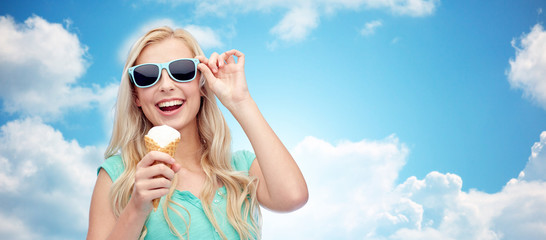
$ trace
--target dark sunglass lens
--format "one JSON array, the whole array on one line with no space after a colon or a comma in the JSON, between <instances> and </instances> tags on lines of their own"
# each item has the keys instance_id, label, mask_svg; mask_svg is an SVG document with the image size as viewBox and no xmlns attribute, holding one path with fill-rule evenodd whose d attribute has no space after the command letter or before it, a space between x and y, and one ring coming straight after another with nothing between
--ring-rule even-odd
<instances>
[{"instance_id":1,"label":"dark sunglass lens","mask_svg":"<svg viewBox=\"0 0 546 240\"><path fill-rule=\"evenodd\" d=\"M143 65L134 69L134 73L133 73L135 82L140 86L144 87L152 85L158 78L159 70L159 68L155 65Z\"/></svg>"},{"instance_id":2,"label":"dark sunglass lens","mask_svg":"<svg viewBox=\"0 0 546 240\"><path fill-rule=\"evenodd\" d=\"M169 69L172 76L176 80L183 81L187 81L193 79L195 76L195 65L193 61L189 60L180 60L170 63L169 68Z\"/></svg>"}]
</instances>

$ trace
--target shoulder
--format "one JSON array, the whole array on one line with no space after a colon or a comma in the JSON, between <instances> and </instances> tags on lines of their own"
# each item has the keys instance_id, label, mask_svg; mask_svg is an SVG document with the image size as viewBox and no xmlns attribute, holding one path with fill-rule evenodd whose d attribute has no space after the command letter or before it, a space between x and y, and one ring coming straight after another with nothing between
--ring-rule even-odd
<instances>
[{"instance_id":1,"label":"shoulder","mask_svg":"<svg viewBox=\"0 0 546 240\"><path fill-rule=\"evenodd\" d=\"M256 158L255 154L249 151L245 150L241 150L233 153L232 156L231 163L234 170L248 172L253 162Z\"/></svg>"},{"instance_id":2,"label":"shoulder","mask_svg":"<svg viewBox=\"0 0 546 240\"><path fill-rule=\"evenodd\" d=\"M120 155L115 155L106 159L102 165L98 168L97 173L102 169L104 169L108 174L113 182L115 182L123 172L125 168L123 161Z\"/></svg>"}]
</instances>

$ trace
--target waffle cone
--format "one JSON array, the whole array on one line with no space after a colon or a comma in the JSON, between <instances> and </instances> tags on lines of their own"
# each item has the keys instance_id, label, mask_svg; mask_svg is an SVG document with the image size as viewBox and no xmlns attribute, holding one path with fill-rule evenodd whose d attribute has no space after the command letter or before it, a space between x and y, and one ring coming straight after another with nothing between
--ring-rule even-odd
<instances>
[{"instance_id":1,"label":"waffle cone","mask_svg":"<svg viewBox=\"0 0 546 240\"><path fill-rule=\"evenodd\" d=\"M170 143L166 146L162 148L151 138L147 136L146 135L144 139L145 141L145 146L148 152L153 151L158 151L163 152L168 154L172 157L174 158L174 156L178 142L181 140L178 138Z\"/></svg>"},{"instance_id":2,"label":"waffle cone","mask_svg":"<svg viewBox=\"0 0 546 240\"><path fill-rule=\"evenodd\" d=\"M147 136L144 137L145 142L145 146L147 150L147 152L154 151L158 151L163 152L169 154L173 159L175 154L177 145L180 140L179 138L178 138L171 142L166 146L165 147L161 147L151 138ZM159 207L160 198L158 198L153 200L153 207L154 211L157 210L158 205ZM153 163L156 164L158 163Z\"/></svg>"}]
</instances>

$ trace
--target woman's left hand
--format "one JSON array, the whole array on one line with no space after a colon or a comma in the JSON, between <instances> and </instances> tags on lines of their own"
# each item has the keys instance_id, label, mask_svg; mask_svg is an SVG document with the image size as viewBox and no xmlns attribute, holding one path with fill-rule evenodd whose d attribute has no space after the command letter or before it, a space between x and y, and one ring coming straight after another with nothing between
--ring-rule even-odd
<instances>
[{"instance_id":1,"label":"woman's left hand","mask_svg":"<svg viewBox=\"0 0 546 240\"><path fill-rule=\"evenodd\" d=\"M237 50L230 50L219 55L217 52L213 53L209 59L203 56L197 56L200 62L198 68L205 77L206 79L206 83L212 90L225 107L232 111L241 103L251 99L248 89L244 69L245 58L244 54ZM233 58L237 56L237 60Z\"/></svg>"}]
</instances>

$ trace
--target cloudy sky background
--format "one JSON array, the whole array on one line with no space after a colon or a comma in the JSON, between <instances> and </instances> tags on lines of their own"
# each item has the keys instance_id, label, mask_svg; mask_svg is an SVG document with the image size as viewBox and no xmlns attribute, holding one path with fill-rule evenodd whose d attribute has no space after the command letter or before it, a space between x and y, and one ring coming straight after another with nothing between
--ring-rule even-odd
<instances>
[{"instance_id":1,"label":"cloudy sky background","mask_svg":"<svg viewBox=\"0 0 546 240\"><path fill-rule=\"evenodd\" d=\"M136 1L2 1L0 8L0 239L82 239L86 234L90 196L111 130L113 107L125 58L132 42L149 28L162 25L185 28L195 35L207 54L237 48L246 54L246 71L250 90L265 116L295 157L306 177L311 195L308 205L295 213L281 214L264 211L264 239L513 239L546 239L546 148L546 57L545 2L538 0L490 2L474 1L407 0L277 1L262 2L239 0L207 1ZM233 132L233 149L252 149L236 121L224 112Z\"/></svg>"}]
</instances>

